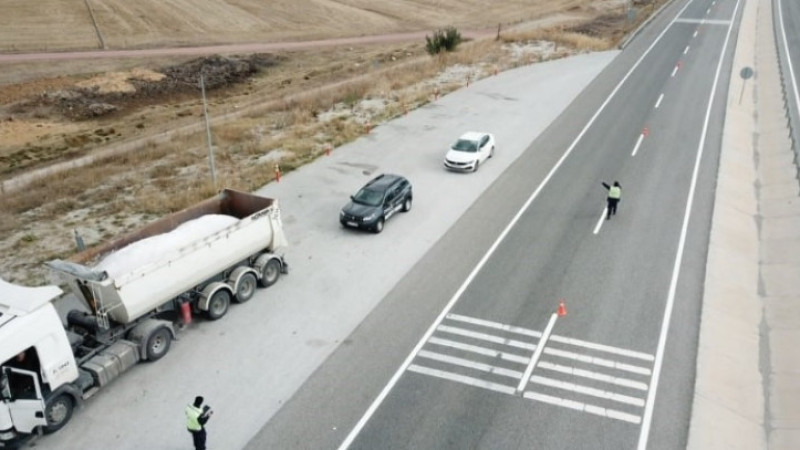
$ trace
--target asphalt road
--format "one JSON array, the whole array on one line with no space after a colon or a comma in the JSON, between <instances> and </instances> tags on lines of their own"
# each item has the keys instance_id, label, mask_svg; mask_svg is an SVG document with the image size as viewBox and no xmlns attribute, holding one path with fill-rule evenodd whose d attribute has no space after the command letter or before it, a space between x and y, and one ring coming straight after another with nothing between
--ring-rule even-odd
<instances>
[{"instance_id":1,"label":"asphalt road","mask_svg":"<svg viewBox=\"0 0 800 450\"><path fill-rule=\"evenodd\" d=\"M798 89L800 72L800 4L794 1L782 0L775 0L775 4L773 9L775 18L779 58L787 103L790 113L790 118L795 137L800 133L800 93ZM796 142L794 151L800 151Z\"/></svg>"},{"instance_id":2,"label":"asphalt road","mask_svg":"<svg viewBox=\"0 0 800 450\"><path fill-rule=\"evenodd\" d=\"M672 4L616 59L536 141L508 168L400 282L345 342L251 441L247 448L548 448L685 448L690 413L702 289L719 149L731 56L741 8L736 0L699 0ZM621 182L624 194L617 216L603 220L605 191L600 182ZM554 315L562 298L568 314Z\"/></svg>"}]
</instances>

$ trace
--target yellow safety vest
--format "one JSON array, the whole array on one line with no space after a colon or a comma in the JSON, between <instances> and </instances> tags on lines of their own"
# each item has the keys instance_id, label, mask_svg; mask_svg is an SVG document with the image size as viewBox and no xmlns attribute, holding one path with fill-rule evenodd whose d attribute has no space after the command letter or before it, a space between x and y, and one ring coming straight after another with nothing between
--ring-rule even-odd
<instances>
[{"instance_id":1,"label":"yellow safety vest","mask_svg":"<svg viewBox=\"0 0 800 450\"><path fill-rule=\"evenodd\" d=\"M189 431L200 431L202 428L202 426L198 420L202 413L202 409L192 406L194 405L188 405L185 410L187 421L187 427Z\"/></svg>"},{"instance_id":2,"label":"yellow safety vest","mask_svg":"<svg viewBox=\"0 0 800 450\"><path fill-rule=\"evenodd\" d=\"M611 186L608 191L608 197L614 199L620 199L621 195L621 188L616 186Z\"/></svg>"}]
</instances>

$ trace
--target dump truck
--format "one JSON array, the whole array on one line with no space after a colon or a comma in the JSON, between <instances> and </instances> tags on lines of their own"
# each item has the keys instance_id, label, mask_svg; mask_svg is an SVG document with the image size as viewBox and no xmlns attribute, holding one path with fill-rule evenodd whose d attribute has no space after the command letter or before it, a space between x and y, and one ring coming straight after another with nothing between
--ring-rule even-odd
<instances>
[{"instance_id":1,"label":"dump truck","mask_svg":"<svg viewBox=\"0 0 800 450\"><path fill-rule=\"evenodd\" d=\"M59 281L58 286L26 287L0 281L0 447L13 448L33 436L56 431L66 425L77 406L128 369L143 361L156 361L167 353L180 325L191 321L195 315L203 315L208 320L218 320L224 316L232 302L243 303L252 298L258 286L270 286L289 270L283 255L277 252L286 245L277 200L225 188L216 196L186 209L161 218L122 237L77 253L67 260L53 260L46 264ZM57 308L63 298L62 287L70 292L81 307L66 311Z\"/></svg>"}]
</instances>

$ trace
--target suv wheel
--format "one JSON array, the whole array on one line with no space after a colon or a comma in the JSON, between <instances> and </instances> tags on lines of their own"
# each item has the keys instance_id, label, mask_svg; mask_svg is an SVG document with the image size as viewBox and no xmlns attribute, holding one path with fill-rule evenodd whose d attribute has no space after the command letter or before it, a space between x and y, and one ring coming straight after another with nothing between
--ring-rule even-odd
<instances>
[{"instance_id":1,"label":"suv wheel","mask_svg":"<svg viewBox=\"0 0 800 450\"><path fill-rule=\"evenodd\" d=\"M410 196L405 199L402 206L402 210L403 212L407 212L411 210L412 204L412 199Z\"/></svg>"},{"instance_id":2,"label":"suv wheel","mask_svg":"<svg viewBox=\"0 0 800 450\"><path fill-rule=\"evenodd\" d=\"M383 229L384 225L384 220L385 219L381 218L375 223L373 231L376 233L380 233Z\"/></svg>"}]
</instances>

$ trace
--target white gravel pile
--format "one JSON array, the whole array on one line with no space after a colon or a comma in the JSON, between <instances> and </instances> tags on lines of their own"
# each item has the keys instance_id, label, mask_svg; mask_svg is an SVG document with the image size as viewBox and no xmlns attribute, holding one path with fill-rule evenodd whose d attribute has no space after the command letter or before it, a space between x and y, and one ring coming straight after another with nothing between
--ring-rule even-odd
<instances>
[{"instance_id":1,"label":"white gravel pile","mask_svg":"<svg viewBox=\"0 0 800 450\"><path fill-rule=\"evenodd\" d=\"M106 271L110 277L114 278L156 261L162 257L191 243L205 238L238 222L237 218L228 215L210 214L184 223L168 233L152 236L135 242L121 249L107 255L93 268L98 271Z\"/></svg>"}]
</instances>

